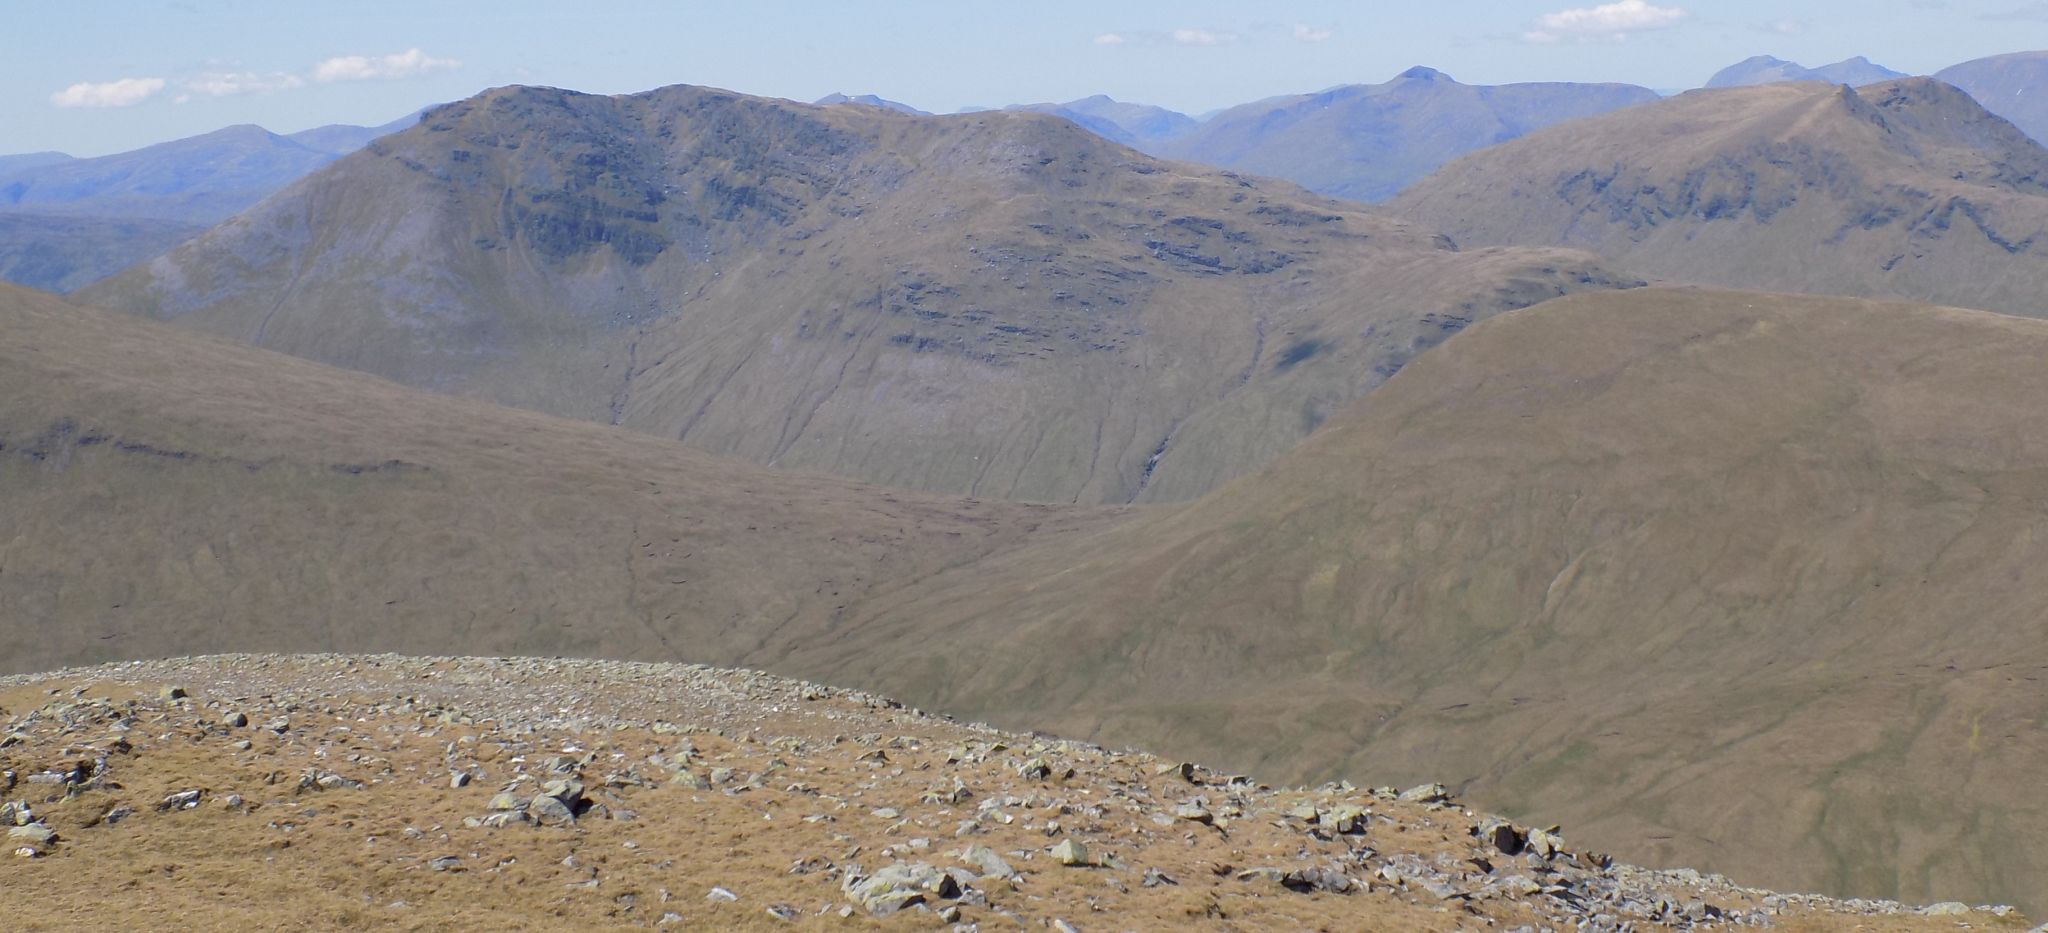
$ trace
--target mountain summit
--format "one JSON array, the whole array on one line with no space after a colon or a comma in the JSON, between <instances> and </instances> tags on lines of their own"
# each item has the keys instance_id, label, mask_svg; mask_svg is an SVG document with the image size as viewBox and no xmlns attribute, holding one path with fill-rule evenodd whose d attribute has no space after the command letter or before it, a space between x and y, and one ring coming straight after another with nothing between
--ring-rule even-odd
<instances>
[{"instance_id":1,"label":"mountain summit","mask_svg":"<svg viewBox=\"0 0 2048 933\"><path fill-rule=\"evenodd\" d=\"M2041 296L2048 284L2048 152L1957 89L1933 79L1909 78L1853 89L1814 82L1689 92L1665 101L1558 127L1456 161L1403 193L1390 208L1447 233L1462 244L1543 244L1590 249L1647 275L1716 285L1913 299L2022 314L2043 314Z\"/></svg>"},{"instance_id":2,"label":"mountain summit","mask_svg":"<svg viewBox=\"0 0 2048 933\"><path fill-rule=\"evenodd\" d=\"M1705 88L1723 88L1793 81L1816 81L1859 86L1907 77L1904 73L1873 63L1861 55L1816 68L1808 68L1797 63L1760 54L1714 73L1705 84Z\"/></svg>"},{"instance_id":3,"label":"mountain summit","mask_svg":"<svg viewBox=\"0 0 2048 933\"><path fill-rule=\"evenodd\" d=\"M1658 99L1652 90L1631 85L1550 83L1467 86L1434 69L1416 65L1382 84L1345 85L1315 93L1272 98L1223 110L1177 138L1146 146L1152 153L1287 179L1327 195L1366 201L1383 200L1450 159L1556 123Z\"/></svg>"}]
</instances>

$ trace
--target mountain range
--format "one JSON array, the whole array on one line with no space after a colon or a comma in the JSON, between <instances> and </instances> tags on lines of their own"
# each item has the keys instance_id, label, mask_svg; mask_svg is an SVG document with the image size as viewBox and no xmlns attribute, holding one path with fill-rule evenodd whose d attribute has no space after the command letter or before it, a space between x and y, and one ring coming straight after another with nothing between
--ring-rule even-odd
<instances>
[{"instance_id":1,"label":"mountain range","mask_svg":"<svg viewBox=\"0 0 2048 933\"><path fill-rule=\"evenodd\" d=\"M414 115L377 127L331 125L283 136L247 124L114 155L80 159L56 152L0 157L0 280L61 292L75 289L154 256L261 200L293 181L380 136L410 124Z\"/></svg>"},{"instance_id":2,"label":"mountain range","mask_svg":"<svg viewBox=\"0 0 2048 933\"><path fill-rule=\"evenodd\" d=\"M61 156L0 164L0 212L166 221L208 226L235 214L295 180L382 135L402 129L417 118L410 116L380 127L325 126L284 137L252 125L232 126L210 133L107 156L79 159Z\"/></svg>"},{"instance_id":3,"label":"mountain range","mask_svg":"<svg viewBox=\"0 0 2048 933\"><path fill-rule=\"evenodd\" d=\"M1460 159L1404 192L1389 207L1466 245L1537 244L1588 249L1647 276L1704 284L1910 299L2029 315L2048 313L2041 301L2048 274L2048 152L1962 92L1937 80L1913 77L1855 89L1818 83L1781 84L1696 92L1542 132Z\"/></svg>"},{"instance_id":4,"label":"mountain range","mask_svg":"<svg viewBox=\"0 0 2048 933\"><path fill-rule=\"evenodd\" d=\"M1316 93L1270 99L1226 109L1176 137L1145 146L1155 154L1287 179L1327 195L1366 201L1381 201L1450 159L1550 125L1658 99L1654 91L1633 85L1548 83L1477 86L1464 85L1436 70L1417 66L1382 84L1343 86Z\"/></svg>"},{"instance_id":5,"label":"mountain range","mask_svg":"<svg viewBox=\"0 0 2048 933\"><path fill-rule=\"evenodd\" d=\"M1277 455L1429 345L1483 317L1581 289L1640 284L1572 251L1458 250L1432 233L1279 183L1152 159L1049 116L1016 112L920 118L874 107L818 106L677 86L620 98L511 87L429 112L419 125L371 144L164 256L79 292L83 300L420 386L671 437L710 452L923 490L1049 502L1113 503L1188 499Z\"/></svg>"},{"instance_id":6,"label":"mountain range","mask_svg":"<svg viewBox=\"0 0 2048 933\"><path fill-rule=\"evenodd\" d=\"M282 187L171 250L60 297L0 286L0 672L223 651L572 656L733 664L874 690L950 714L1207 761L1277 783L1359 780L1421 785L1410 831L1481 858L1458 877L1548 871L1451 802L1452 795L1639 863L1727 872L1739 881L1848 896L2048 906L2048 798L2048 586L2036 572L2048 540L2048 327L2039 244L2048 225L2048 149L1939 78L1770 82L1652 98L1625 85L1466 86L1421 68L1385 84L1280 100L1190 124L1109 98L940 117L844 94L813 105L682 86L616 97L512 86L429 110L389 135L327 127L305 140L229 132ZM1333 199L1290 183L1138 152L1224 138L1235 125L1247 154L1278 138L1334 184L1428 172L1381 206ZM68 284L63 256L181 232L80 212L32 215L14 266ZM1022 813L1034 833L1084 835L1120 802L971 801L958 783L918 805ZM1190 787L1161 829L1236 833L1192 764L1104 777ZM75 183L79 199L209 205L165 161L131 183ZM23 201L63 205L75 162L44 153L14 163ZM858 738L857 774L912 768L911 741ZM1056 782L1054 763L1016 761L981 777ZM283 181L293 152L362 144ZM8 786L43 783L4 741ZM1651 904L1647 914L1692 924L1695 906ZM1334 825L1316 840L1366 859ZM1378 878L1413 895L1424 874Z\"/></svg>"}]
</instances>

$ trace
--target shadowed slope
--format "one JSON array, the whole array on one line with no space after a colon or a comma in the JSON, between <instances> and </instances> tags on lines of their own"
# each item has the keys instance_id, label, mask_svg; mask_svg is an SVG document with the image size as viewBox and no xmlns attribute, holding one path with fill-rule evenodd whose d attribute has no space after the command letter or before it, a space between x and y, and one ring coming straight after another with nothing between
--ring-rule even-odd
<instances>
[{"instance_id":1,"label":"shadowed slope","mask_svg":"<svg viewBox=\"0 0 2048 933\"><path fill-rule=\"evenodd\" d=\"M1452 158L1553 124L1658 99L1653 91L1632 85L1551 83L1470 86L1430 68L1415 67L1382 84L1343 86L1316 93L1275 98L1229 108L1174 138L1140 145L1155 153L1286 179L1329 195L1366 201L1383 200Z\"/></svg>"},{"instance_id":2,"label":"shadowed slope","mask_svg":"<svg viewBox=\"0 0 2048 933\"><path fill-rule=\"evenodd\" d=\"M1786 84L1689 93L1655 104L1561 126L1460 159L1401 193L1389 209L1443 230L1462 244L1555 244L1590 249L1648 275L1715 285L1911 299L2030 315L2048 311L2048 152L1956 89L1931 79L1911 78L1855 89L1817 84Z\"/></svg>"},{"instance_id":3,"label":"shadowed slope","mask_svg":"<svg viewBox=\"0 0 2048 933\"><path fill-rule=\"evenodd\" d=\"M656 438L431 394L0 285L0 670L27 671L65 663L235 649L565 654L648 659L735 659L793 639L818 637L836 611L882 580L908 580L988 552L1043 522L1066 523L1069 512L892 494L834 478L778 473L705 456Z\"/></svg>"},{"instance_id":4,"label":"shadowed slope","mask_svg":"<svg viewBox=\"0 0 2048 933\"><path fill-rule=\"evenodd\" d=\"M1627 857L1736 872L1744 881L1849 894L2043 905L2037 881L2048 873L2048 802L2037 791L2048 760L2048 582L2038 572L2048 545L2048 323L1988 314L1856 300L1650 289L1566 298L1479 325L1426 355L1277 463L1187 506L1007 556L862 607L841 643L808 645L790 663L840 680L884 684L914 702L1117 742L1141 741L1287 779L1353 773L1453 780L1484 805L1561 817L1576 834ZM842 648L887 641L906 646L884 655Z\"/></svg>"},{"instance_id":5,"label":"shadowed slope","mask_svg":"<svg viewBox=\"0 0 2048 933\"><path fill-rule=\"evenodd\" d=\"M1583 253L1454 250L1434 235L1281 185L1156 161L1045 115L1001 113L919 118L861 106L820 107L681 86L617 98L511 87L430 112L418 127L380 141L166 256L92 288L83 299L422 386L667 436L715 453L920 489L1041 501L1117 502L1190 498L1277 455L1423 348L1477 319L1578 289L1626 285Z\"/></svg>"}]
</instances>

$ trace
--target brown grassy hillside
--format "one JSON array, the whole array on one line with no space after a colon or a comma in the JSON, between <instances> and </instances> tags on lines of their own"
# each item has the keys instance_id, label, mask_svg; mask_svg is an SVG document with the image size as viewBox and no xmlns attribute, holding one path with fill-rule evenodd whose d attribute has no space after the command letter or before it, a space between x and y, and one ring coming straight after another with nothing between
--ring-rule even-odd
<instances>
[{"instance_id":1,"label":"brown grassy hillside","mask_svg":"<svg viewBox=\"0 0 2048 933\"><path fill-rule=\"evenodd\" d=\"M2013 900L2041 908L2039 879L2048 876L2048 800L2039 793L2048 753L2048 589L2037 572L2048 545L2048 323L1982 313L1844 299L1650 289L1565 299L1481 324L1426 355L1280 461L1189 506L950 573L914 591L863 605L840 642L808 646L788 663L846 681L884 684L919 703L1115 741L1141 740L1285 778L1357 773L1453 780L1483 805L1555 815L1597 843L1655 862L1723 869L1753 883L1912 899Z\"/></svg>"},{"instance_id":2,"label":"brown grassy hillside","mask_svg":"<svg viewBox=\"0 0 2048 933\"><path fill-rule=\"evenodd\" d=\"M1154 160L1048 116L1015 112L925 118L871 107L817 107L685 86L614 98L538 88L503 88L433 111L415 127L374 143L179 249L83 293L84 300L425 387L666 436L717 454L928 490L1039 501L1099 503L1190 498L1277 455L1423 348L1477 319L1576 290L1626 284L1583 253L1453 250L1432 234L1282 184Z\"/></svg>"},{"instance_id":3,"label":"brown grassy hillside","mask_svg":"<svg viewBox=\"0 0 2048 933\"><path fill-rule=\"evenodd\" d=\"M2031 315L2048 313L2040 297L2048 288L2048 151L1953 87L1931 79L1907 78L1856 89L1809 83L1691 92L1663 101L1553 128L1455 161L1402 193L1388 208L1448 233L1461 244L1548 244L1590 249L1651 277L1723 286L1906 299Z\"/></svg>"},{"instance_id":4,"label":"brown grassy hillside","mask_svg":"<svg viewBox=\"0 0 2048 933\"><path fill-rule=\"evenodd\" d=\"M822 476L773 472L696 453L657 438L432 394L0 285L0 546L0 671L20 672L85 661L232 649L450 651L670 659L736 658L778 639L820 637L838 611L879 581L912 579L1005 545L1036 526L1100 520L1050 509L893 494Z\"/></svg>"},{"instance_id":5,"label":"brown grassy hillside","mask_svg":"<svg viewBox=\"0 0 2048 933\"><path fill-rule=\"evenodd\" d=\"M1451 780L1485 806L1566 821L1579 839L1628 858L1725 870L1750 883L1919 900L2013 901L2039 910L2048 714L2040 690L2048 596L2035 582L2048 488L2048 324L1981 313L1838 299L1659 289L1576 297L1495 319L1433 350L1277 463L1186 506L1101 511L1001 505L919 496L704 457L657 438L443 397L14 289L0 302L0 658L14 671L104 659L227 650L368 650L555 654L744 664L880 688L932 707L1190 755L1281 779L1367 774L1375 781Z\"/></svg>"}]
</instances>

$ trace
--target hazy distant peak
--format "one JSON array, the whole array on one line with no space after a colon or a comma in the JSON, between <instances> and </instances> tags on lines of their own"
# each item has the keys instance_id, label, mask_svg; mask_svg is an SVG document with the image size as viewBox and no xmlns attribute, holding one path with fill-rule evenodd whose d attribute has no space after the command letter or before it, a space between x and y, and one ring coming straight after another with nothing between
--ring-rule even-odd
<instances>
[{"instance_id":1,"label":"hazy distant peak","mask_svg":"<svg viewBox=\"0 0 2048 933\"><path fill-rule=\"evenodd\" d=\"M1704 86L1710 88L1723 88L1795 81L1817 80L1837 84L1859 86L1905 77L1904 73L1873 63L1865 56L1857 56L1816 68L1809 68L1798 63L1766 55L1758 55L1729 66L1715 73Z\"/></svg>"},{"instance_id":2,"label":"hazy distant peak","mask_svg":"<svg viewBox=\"0 0 2048 933\"><path fill-rule=\"evenodd\" d=\"M2039 92L2048 73L2048 51L2025 51L1992 56L1958 64L1937 72L1934 76L1963 90L1986 107L2037 140L2048 140L2048 95Z\"/></svg>"},{"instance_id":3,"label":"hazy distant peak","mask_svg":"<svg viewBox=\"0 0 2048 933\"><path fill-rule=\"evenodd\" d=\"M883 98L875 94L852 95L836 92L817 99L814 103L821 105L855 104L878 107L902 113L917 115L930 115L929 113L903 103Z\"/></svg>"},{"instance_id":4,"label":"hazy distant peak","mask_svg":"<svg viewBox=\"0 0 2048 933\"><path fill-rule=\"evenodd\" d=\"M1418 65L1407 69L1395 76L1395 80L1408 80L1431 81L1441 80L1456 83L1451 76L1428 66Z\"/></svg>"}]
</instances>

